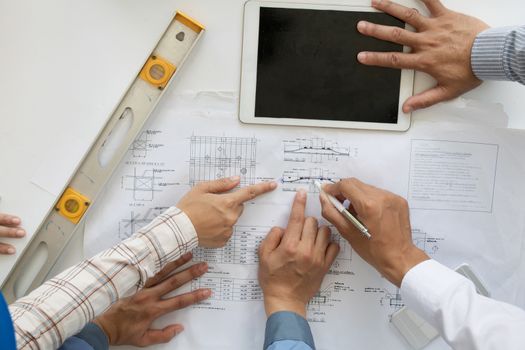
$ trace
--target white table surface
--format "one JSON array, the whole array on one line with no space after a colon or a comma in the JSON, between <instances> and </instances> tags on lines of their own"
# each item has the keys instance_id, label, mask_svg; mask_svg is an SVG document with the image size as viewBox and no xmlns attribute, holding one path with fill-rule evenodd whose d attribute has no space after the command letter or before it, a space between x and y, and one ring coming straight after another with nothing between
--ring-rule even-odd
<instances>
[{"instance_id":1,"label":"white table surface","mask_svg":"<svg viewBox=\"0 0 525 350\"><path fill-rule=\"evenodd\" d=\"M31 199L22 197L18 200L9 200L22 184L14 175L1 170L8 166L24 171L30 163L38 161L37 153L31 151L65 131L54 126L49 133L48 116L55 116L53 120L63 121L75 114L82 132L75 135L86 151L90 142L96 135L171 19L176 10L182 10L206 25L207 33L171 89L179 92L187 90L200 91L208 90L237 91L239 85L241 48L243 0L73 0L30 0L14 1L0 0L0 136L13 135L25 146L13 149L4 144L0 154L0 195L10 192L0 204L0 211L16 213L21 216L31 234L42 217L27 204ZM521 0L445 0L445 5L481 18L492 26L503 26L525 23L523 16L525 6ZM516 84L500 82L488 82L465 96L491 102L502 103L510 119L510 127L525 128L525 88ZM82 256L82 234L76 234L50 275L54 275L80 260ZM312 2L325 3L370 4L362 0L320 0ZM16 124L13 119L22 115L35 121L28 126ZM420 88L429 84L429 79L421 74L416 74L416 85ZM0 264L13 264L14 258L1 257ZM16 243L20 252L27 243L27 239ZM6 130L5 125L17 127Z\"/></svg>"}]
</instances>

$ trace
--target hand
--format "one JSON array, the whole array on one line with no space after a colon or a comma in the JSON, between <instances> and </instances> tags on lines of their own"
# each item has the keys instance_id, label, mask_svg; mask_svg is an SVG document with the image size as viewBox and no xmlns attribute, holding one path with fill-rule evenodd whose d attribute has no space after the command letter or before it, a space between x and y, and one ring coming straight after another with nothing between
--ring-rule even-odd
<instances>
[{"instance_id":1,"label":"hand","mask_svg":"<svg viewBox=\"0 0 525 350\"><path fill-rule=\"evenodd\" d=\"M25 230L20 227L21 221L18 217L6 214L0 214L0 237L13 238L20 238L24 237L26 233ZM16 253L15 247L9 244L4 243L0 243L0 254L7 254L11 255Z\"/></svg>"},{"instance_id":2,"label":"hand","mask_svg":"<svg viewBox=\"0 0 525 350\"><path fill-rule=\"evenodd\" d=\"M455 98L480 85L481 81L473 73L470 60L473 44L477 35L490 26L476 18L454 12L444 7L439 0L421 0L430 11L431 17L425 17L416 10L405 7L387 0L372 0L372 6L393 16L411 25L416 29L417 33L394 27L378 25L363 21L359 22L357 27L360 32L365 35L411 47L412 53L389 53L361 52L358 56L359 62L368 65L404 69L414 69L427 73L437 80L437 86L410 98L403 104L403 112L408 113L414 110L425 108L441 102Z\"/></svg>"},{"instance_id":3,"label":"hand","mask_svg":"<svg viewBox=\"0 0 525 350\"><path fill-rule=\"evenodd\" d=\"M409 215L408 203L405 199L391 193L363 183L355 178L342 180L336 184L330 184L323 187L324 191L335 196L341 200L348 199L351 203L350 211L368 228L372 238L368 239L339 213L328 200L324 194L320 196L323 216L335 226L343 237L347 239L355 251L366 261L374 267L391 282L399 287L404 276L410 269L421 262L430 258L413 244Z\"/></svg>"},{"instance_id":4,"label":"hand","mask_svg":"<svg viewBox=\"0 0 525 350\"><path fill-rule=\"evenodd\" d=\"M222 247L227 243L233 232L233 227L242 213L244 208L243 203L253 199L260 195L274 190L278 185L274 182L265 182L242 188L233 193L220 194L231 190L238 186L240 182L240 177L236 176L231 178L226 178L214 181L201 183L196 186L182 198L177 207L187 214L192 222L197 232L199 241L199 245L203 247L214 248Z\"/></svg>"},{"instance_id":5,"label":"hand","mask_svg":"<svg viewBox=\"0 0 525 350\"><path fill-rule=\"evenodd\" d=\"M172 324L160 330L150 328L153 322L158 318L166 314L186 307L206 299L212 294L210 289L201 289L174 297L164 299L165 295L175 290L191 280L204 274L208 268L206 263L196 264L183 271L167 277L179 267L190 261L192 257L190 252L179 259L169 264L159 273L147 281L145 288L130 297L122 299L116 303L104 313L93 321L102 329L107 336L110 345L130 345L144 347L161 343L166 343L184 330L182 324Z\"/></svg>"},{"instance_id":6,"label":"hand","mask_svg":"<svg viewBox=\"0 0 525 350\"><path fill-rule=\"evenodd\" d=\"M286 230L277 227L272 229L266 238L261 244L259 250L260 263L259 270L259 280L264 296L265 307L267 316L279 311L291 311L306 317L306 306L310 299L318 292L324 277L328 271L339 251L339 245L330 242L330 230L326 227L318 228L317 220L310 217L305 219L306 192L298 192L294 202Z\"/></svg>"}]
</instances>

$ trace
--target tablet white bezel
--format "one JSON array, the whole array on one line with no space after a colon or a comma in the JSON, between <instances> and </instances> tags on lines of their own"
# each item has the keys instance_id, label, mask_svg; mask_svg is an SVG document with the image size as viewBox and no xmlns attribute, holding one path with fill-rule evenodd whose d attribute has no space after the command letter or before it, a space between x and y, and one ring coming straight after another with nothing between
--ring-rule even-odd
<instances>
[{"instance_id":1,"label":"tablet white bezel","mask_svg":"<svg viewBox=\"0 0 525 350\"><path fill-rule=\"evenodd\" d=\"M242 123L259 124L286 125L322 127L379 130L406 131L410 127L411 113L403 113L402 108L403 102L413 94L414 76L414 70L402 70L401 75L399 107L397 124L364 122L322 120L283 118L271 118L255 117L255 109L259 32L260 7L330 10L368 12L379 12L371 7L365 6L331 5L304 3L290 3L254 0L245 2L241 78L239 112L239 117ZM409 47L404 47L404 52L410 51Z\"/></svg>"}]
</instances>

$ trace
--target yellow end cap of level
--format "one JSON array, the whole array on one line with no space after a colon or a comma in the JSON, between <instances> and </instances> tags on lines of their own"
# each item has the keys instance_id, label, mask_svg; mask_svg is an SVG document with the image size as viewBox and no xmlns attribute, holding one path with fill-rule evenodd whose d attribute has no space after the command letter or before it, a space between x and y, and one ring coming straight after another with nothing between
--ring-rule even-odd
<instances>
[{"instance_id":1,"label":"yellow end cap of level","mask_svg":"<svg viewBox=\"0 0 525 350\"><path fill-rule=\"evenodd\" d=\"M176 67L172 64L164 59L160 57L153 55L148 60L139 74L140 78L161 89L165 87L176 70Z\"/></svg>"},{"instance_id":2,"label":"yellow end cap of level","mask_svg":"<svg viewBox=\"0 0 525 350\"><path fill-rule=\"evenodd\" d=\"M79 222L90 204L90 200L86 197L73 189L68 187L60 199L58 203L56 208L59 213L67 219L72 222L76 224Z\"/></svg>"},{"instance_id":3,"label":"yellow end cap of level","mask_svg":"<svg viewBox=\"0 0 525 350\"><path fill-rule=\"evenodd\" d=\"M199 33L203 30L205 30L205 26L199 22L184 13L180 11L177 11L175 18L175 19L180 21L182 23L190 28L194 31L198 33Z\"/></svg>"}]
</instances>

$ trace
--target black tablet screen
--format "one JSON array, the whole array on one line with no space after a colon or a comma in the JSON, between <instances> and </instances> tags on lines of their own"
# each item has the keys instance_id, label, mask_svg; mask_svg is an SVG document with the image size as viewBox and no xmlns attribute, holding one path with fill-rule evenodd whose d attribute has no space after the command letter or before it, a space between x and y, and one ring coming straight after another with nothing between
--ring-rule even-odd
<instances>
[{"instance_id":1,"label":"black tablet screen","mask_svg":"<svg viewBox=\"0 0 525 350\"><path fill-rule=\"evenodd\" d=\"M255 117L313 119L386 123L397 123L401 74L400 70L364 66L357 61L357 54L361 51L402 51L402 46L363 36L355 28L360 19L387 25L404 27L404 23L384 13L301 9L267 8L261 7L260 12L260 20L255 110Z\"/></svg>"}]
</instances>

